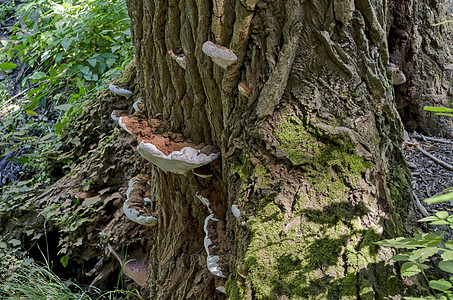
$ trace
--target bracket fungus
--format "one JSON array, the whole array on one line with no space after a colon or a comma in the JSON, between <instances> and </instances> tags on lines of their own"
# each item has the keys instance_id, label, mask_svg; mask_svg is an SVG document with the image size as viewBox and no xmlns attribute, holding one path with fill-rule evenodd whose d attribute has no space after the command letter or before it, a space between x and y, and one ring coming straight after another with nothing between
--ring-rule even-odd
<instances>
[{"instance_id":1,"label":"bracket fungus","mask_svg":"<svg viewBox=\"0 0 453 300\"><path fill-rule=\"evenodd\" d=\"M206 41L203 45L202 47L202 51L207 55L211 57L214 63L215 63L224 69L231 65L237 60L237 56L236 55L232 50L222 46L214 43L210 41Z\"/></svg>"},{"instance_id":2,"label":"bracket fungus","mask_svg":"<svg viewBox=\"0 0 453 300\"><path fill-rule=\"evenodd\" d=\"M250 90L244 82L240 82L238 85L238 89L241 94L248 98L250 95Z\"/></svg>"},{"instance_id":3,"label":"bracket fungus","mask_svg":"<svg viewBox=\"0 0 453 300\"><path fill-rule=\"evenodd\" d=\"M122 115L120 110L112 112L112 119L116 120L121 127L129 133L137 137L138 145L137 150L143 157L164 171L179 174L185 174L189 171L209 163L220 156L213 146L202 144L195 144L187 140L181 135L163 131L160 121L156 119L152 119L148 122L135 115L131 116Z\"/></svg>"},{"instance_id":4,"label":"bracket fungus","mask_svg":"<svg viewBox=\"0 0 453 300\"><path fill-rule=\"evenodd\" d=\"M177 53L177 51L169 50L168 53L184 70L186 67L186 56L181 53Z\"/></svg>"},{"instance_id":5,"label":"bracket fungus","mask_svg":"<svg viewBox=\"0 0 453 300\"><path fill-rule=\"evenodd\" d=\"M215 218L213 214L211 214L205 219L204 228L205 234L204 243L205 249L207 253L207 267L210 272L214 275L224 278L227 278L223 273L218 263L220 259L218 255L211 255L210 249L211 250L216 246L212 246L213 242L210 237L212 233L210 229L208 227L210 221L214 222L218 222L219 220Z\"/></svg>"},{"instance_id":6,"label":"bracket fungus","mask_svg":"<svg viewBox=\"0 0 453 300\"><path fill-rule=\"evenodd\" d=\"M153 138L141 141L137 148L138 152L146 159L166 172L170 172L178 174L186 174L186 172L211 162L219 157L219 154L214 152L214 147L205 145L196 145L191 143L183 142L177 143L161 136L154 136Z\"/></svg>"},{"instance_id":7,"label":"bracket fungus","mask_svg":"<svg viewBox=\"0 0 453 300\"><path fill-rule=\"evenodd\" d=\"M231 208L233 216L234 215L238 220L240 217L241 211L239 209L236 204L233 204Z\"/></svg>"},{"instance_id":8,"label":"bracket fungus","mask_svg":"<svg viewBox=\"0 0 453 300\"><path fill-rule=\"evenodd\" d=\"M136 112L143 112L144 108L144 105L142 101L139 100L133 103L133 107Z\"/></svg>"},{"instance_id":9,"label":"bracket fungus","mask_svg":"<svg viewBox=\"0 0 453 300\"><path fill-rule=\"evenodd\" d=\"M392 63L390 63L389 67L392 73L392 84L395 85L400 85L406 82L406 77L405 75L400 68L400 67Z\"/></svg>"},{"instance_id":10,"label":"bracket fungus","mask_svg":"<svg viewBox=\"0 0 453 300\"><path fill-rule=\"evenodd\" d=\"M206 169L203 168L205 167L201 167L199 168L193 169L192 172L195 176L205 179L211 178L214 175Z\"/></svg>"},{"instance_id":11,"label":"bracket fungus","mask_svg":"<svg viewBox=\"0 0 453 300\"><path fill-rule=\"evenodd\" d=\"M208 209L211 214L212 214L212 210L210 206L210 200L198 193L195 194L195 195Z\"/></svg>"},{"instance_id":12,"label":"bracket fungus","mask_svg":"<svg viewBox=\"0 0 453 300\"><path fill-rule=\"evenodd\" d=\"M157 218L151 215L154 210L153 208L145 207L146 202L153 202L149 200L148 189L149 191L148 176L140 174L130 179L128 189L126 193L127 199L123 205L123 210L126 216L131 220L139 224L147 226L154 226L157 222Z\"/></svg>"},{"instance_id":13,"label":"bracket fungus","mask_svg":"<svg viewBox=\"0 0 453 300\"><path fill-rule=\"evenodd\" d=\"M125 89L120 88L113 84L109 84L109 90L114 94L119 96L123 96L127 98L131 97L133 94L134 93L130 91Z\"/></svg>"}]
</instances>

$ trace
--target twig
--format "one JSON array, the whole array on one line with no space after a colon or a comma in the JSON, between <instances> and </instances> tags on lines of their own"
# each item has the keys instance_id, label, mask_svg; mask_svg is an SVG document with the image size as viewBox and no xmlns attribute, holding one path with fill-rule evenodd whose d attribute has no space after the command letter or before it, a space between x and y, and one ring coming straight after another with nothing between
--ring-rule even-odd
<instances>
[{"instance_id":1,"label":"twig","mask_svg":"<svg viewBox=\"0 0 453 300\"><path fill-rule=\"evenodd\" d=\"M438 164L447 169L451 171L453 171L453 166L437 158L431 154L424 150L419 146L416 146L416 147L421 153L429 158Z\"/></svg>"},{"instance_id":2,"label":"twig","mask_svg":"<svg viewBox=\"0 0 453 300\"><path fill-rule=\"evenodd\" d=\"M32 87L28 88L22 91L11 98L4 102L0 109L4 108L6 104L7 104L13 100L17 98L27 92L31 89L31 88Z\"/></svg>"},{"instance_id":3,"label":"twig","mask_svg":"<svg viewBox=\"0 0 453 300\"><path fill-rule=\"evenodd\" d=\"M416 192L413 192L413 196L415 200L415 203L417 207L424 217L426 217L430 216L430 215L426 209L422 204L419 199L415 193Z\"/></svg>"},{"instance_id":4,"label":"twig","mask_svg":"<svg viewBox=\"0 0 453 300\"><path fill-rule=\"evenodd\" d=\"M437 138L425 136L421 134L413 134L412 136L416 138L417 139L421 139L419 138L426 140L436 142L449 144L453 144L453 142Z\"/></svg>"},{"instance_id":5,"label":"twig","mask_svg":"<svg viewBox=\"0 0 453 300\"><path fill-rule=\"evenodd\" d=\"M17 98L30 90L40 85L40 84L49 82L50 80L48 80L48 79L44 81L36 84L20 92L11 98L4 102L0 108L1 109L3 109L5 105L12 101L13 100Z\"/></svg>"}]
</instances>

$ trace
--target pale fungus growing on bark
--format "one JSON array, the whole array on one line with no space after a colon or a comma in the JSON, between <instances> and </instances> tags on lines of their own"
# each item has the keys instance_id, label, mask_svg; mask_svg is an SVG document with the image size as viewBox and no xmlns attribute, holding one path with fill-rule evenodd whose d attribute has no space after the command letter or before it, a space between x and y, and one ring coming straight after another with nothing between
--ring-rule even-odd
<instances>
[{"instance_id":1,"label":"pale fungus growing on bark","mask_svg":"<svg viewBox=\"0 0 453 300\"><path fill-rule=\"evenodd\" d=\"M395 85L400 85L406 82L406 77L405 75L400 68L400 67L392 63L390 63L389 67L392 73L392 84Z\"/></svg>"},{"instance_id":2,"label":"pale fungus growing on bark","mask_svg":"<svg viewBox=\"0 0 453 300\"><path fill-rule=\"evenodd\" d=\"M233 204L231 208L233 216L234 215L238 220L240 217L241 212L237 206L238 205Z\"/></svg>"},{"instance_id":3,"label":"pale fungus growing on bark","mask_svg":"<svg viewBox=\"0 0 453 300\"><path fill-rule=\"evenodd\" d=\"M127 98L131 97L133 94L134 93L130 91L125 89L120 88L113 84L109 84L109 90L114 94L119 96L123 96Z\"/></svg>"},{"instance_id":4,"label":"pale fungus growing on bark","mask_svg":"<svg viewBox=\"0 0 453 300\"><path fill-rule=\"evenodd\" d=\"M214 43L210 41L208 41L204 43L202 47L202 51L207 55L211 57L214 63L215 63L224 69L231 65L237 60L237 56L236 55L232 50L222 46Z\"/></svg>"},{"instance_id":5,"label":"pale fungus growing on bark","mask_svg":"<svg viewBox=\"0 0 453 300\"><path fill-rule=\"evenodd\" d=\"M177 135L167 132L157 132L160 125L160 120L152 119L148 122L135 115L131 116L121 116L116 110L112 114L112 118L117 121L120 126L129 133L137 137L138 145L137 150L143 157L164 171L179 174L185 174L189 171L209 163L220 156L213 146L202 144L195 144L189 141L185 141L182 135ZM173 136L177 140L181 140L181 142L175 142L167 136Z\"/></svg>"},{"instance_id":6,"label":"pale fungus growing on bark","mask_svg":"<svg viewBox=\"0 0 453 300\"><path fill-rule=\"evenodd\" d=\"M195 176L205 179L211 178L214 175L203 169L201 168L196 168L198 169L193 169L192 172Z\"/></svg>"},{"instance_id":7,"label":"pale fungus growing on bark","mask_svg":"<svg viewBox=\"0 0 453 300\"><path fill-rule=\"evenodd\" d=\"M130 179L128 189L126 193L127 199L123 205L123 210L126 216L131 220L139 224L147 226L153 226L158 222L157 218L151 215L151 210L144 206L148 201L144 200L150 198L146 197L149 186L147 182L148 179L146 175L140 174Z\"/></svg>"},{"instance_id":8,"label":"pale fungus growing on bark","mask_svg":"<svg viewBox=\"0 0 453 300\"><path fill-rule=\"evenodd\" d=\"M204 243L205 249L207 253L207 267L210 272L214 275L224 278L226 278L226 277L223 273L218 263L220 259L219 256L215 255L211 255L209 250L209 246L212 245L212 241L209 237L208 224L210 220L214 221L215 222L219 221L218 219L214 218L214 214L212 214L205 218L204 228L205 234Z\"/></svg>"},{"instance_id":9,"label":"pale fungus growing on bark","mask_svg":"<svg viewBox=\"0 0 453 300\"><path fill-rule=\"evenodd\" d=\"M153 140L142 140L137 148L138 152L146 159L160 168L164 171L179 174L186 174L186 172L211 162L219 157L219 154L205 149L205 147L201 148L194 145L190 145L177 150L180 146L180 144L189 144L187 143L178 143L169 141L159 149L157 145L153 143ZM155 136L154 140L160 139L164 138ZM169 154L165 154L166 151Z\"/></svg>"},{"instance_id":10,"label":"pale fungus growing on bark","mask_svg":"<svg viewBox=\"0 0 453 300\"><path fill-rule=\"evenodd\" d=\"M168 51L168 52L171 57L184 69L186 68L186 59L185 55L181 54L176 54L175 51L171 50Z\"/></svg>"},{"instance_id":11,"label":"pale fungus growing on bark","mask_svg":"<svg viewBox=\"0 0 453 300\"><path fill-rule=\"evenodd\" d=\"M250 95L250 90L244 82L240 82L238 85L238 89L241 94L248 98Z\"/></svg>"},{"instance_id":12,"label":"pale fungus growing on bark","mask_svg":"<svg viewBox=\"0 0 453 300\"><path fill-rule=\"evenodd\" d=\"M211 214L212 214L212 210L211 209L209 200L205 197L204 198L201 194L197 193L195 195L208 209Z\"/></svg>"},{"instance_id":13,"label":"pale fungus growing on bark","mask_svg":"<svg viewBox=\"0 0 453 300\"><path fill-rule=\"evenodd\" d=\"M136 112L142 112L144 109L144 105L142 101L139 100L133 103L133 107Z\"/></svg>"}]
</instances>

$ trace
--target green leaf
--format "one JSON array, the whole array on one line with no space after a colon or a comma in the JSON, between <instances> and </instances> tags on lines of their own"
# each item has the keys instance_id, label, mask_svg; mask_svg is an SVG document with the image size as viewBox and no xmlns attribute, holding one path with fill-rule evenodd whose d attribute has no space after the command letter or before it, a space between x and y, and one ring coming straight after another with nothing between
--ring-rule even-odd
<instances>
[{"instance_id":1,"label":"green leaf","mask_svg":"<svg viewBox=\"0 0 453 300\"><path fill-rule=\"evenodd\" d=\"M446 272L453 273L453 260L443 260L439 262L439 268L444 271Z\"/></svg>"},{"instance_id":2,"label":"green leaf","mask_svg":"<svg viewBox=\"0 0 453 300\"><path fill-rule=\"evenodd\" d=\"M421 222L436 221L439 219L438 217L434 216L430 216L423 218L417 221Z\"/></svg>"},{"instance_id":3,"label":"green leaf","mask_svg":"<svg viewBox=\"0 0 453 300\"><path fill-rule=\"evenodd\" d=\"M66 111L69 111L71 109L72 105L73 104L65 104L57 106L56 105L55 109Z\"/></svg>"},{"instance_id":4,"label":"green leaf","mask_svg":"<svg viewBox=\"0 0 453 300\"><path fill-rule=\"evenodd\" d=\"M39 115L37 113L31 110L25 110L26 114L29 115Z\"/></svg>"},{"instance_id":5,"label":"green leaf","mask_svg":"<svg viewBox=\"0 0 453 300\"><path fill-rule=\"evenodd\" d=\"M434 289L442 291L446 291L450 289L452 286L453 285L449 282L443 279L439 279L441 280L432 280L429 282L429 286Z\"/></svg>"},{"instance_id":6,"label":"green leaf","mask_svg":"<svg viewBox=\"0 0 453 300\"><path fill-rule=\"evenodd\" d=\"M65 51L67 51L72 43L72 40L70 39L68 40L63 40L61 43L61 44Z\"/></svg>"},{"instance_id":7,"label":"green leaf","mask_svg":"<svg viewBox=\"0 0 453 300\"><path fill-rule=\"evenodd\" d=\"M52 77L56 77L57 75L57 71L53 68L55 67L51 67L48 72L49 72L49 73Z\"/></svg>"},{"instance_id":8,"label":"green leaf","mask_svg":"<svg viewBox=\"0 0 453 300\"><path fill-rule=\"evenodd\" d=\"M449 213L445 211L440 211L436 213L436 216L441 219L446 219L449 215Z\"/></svg>"},{"instance_id":9,"label":"green leaf","mask_svg":"<svg viewBox=\"0 0 453 300\"><path fill-rule=\"evenodd\" d=\"M443 202L449 201L453 200L453 192L445 194L438 196L432 197L424 200L425 203L430 204L438 203Z\"/></svg>"},{"instance_id":10,"label":"green leaf","mask_svg":"<svg viewBox=\"0 0 453 300\"><path fill-rule=\"evenodd\" d=\"M425 105L424 110L438 112L453 112L453 109L444 107L434 107L426 106Z\"/></svg>"},{"instance_id":11,"label":"green leaf","mask_svg":"<svg viewBox=\"0 0 453 300\"><path fill-rule=\"evenodd\" d=\"M443 260L444 260L451 261L449 260L453 261L453 251L449 250L444 250L444 251L441 256Z\"/></svg>"},{"instance_id":12,"label":"green leaf","mask_svg":"<svg viewBox=\"0 0 453 300\"><path fill-rule=\"evenodd\" d=\"M61 263L63 267L66 267L68 264L69 260L69 256L65 255L67 256L63 256L60 260Z\"/></svg>"},{"instance_id":13,"label":"green leaf","mask_svg":"<svg viewBox=\"0 0 453 300\"><path fill-rule=\"evenodd\" d=\"M453 117L453 114L441 113L436 113L436 115L440 115L444 116Z\"/></svg>"},{"instance_id":14,"label":"green leaf","mask_svg":"<svg viewBox=\"0 0 453 300\"><path fill-rule=\"evenodd\" d=\"M19 246L21 243L21 241L16 239L12 239L7 242L9 243L13 246L16 247L14 246Z\"/></svg>"},{"instance_id":15,"label":"green leaf","mask_svg":"<svg viewBox=\"0 0 453 300\"><path fill-rule=\"evenodd\" d=\"M95 59L89 59L87 60L89 64L93 67L95 67L98 61Z\"/></svg>"},{"instance_id":16,"label":"green leaf","mask_svg":"<svg viewBox=\"0 0 453 300\"><path fill-rule=\"evenodd\" d=\"M405 255L398 254L394 256L393 255L392 260L396 262L401 261L405 261L409 259L409 256Z\"/></svg>"},{"instance_id":17,"label":"green leaf","mask_svg":"<svg viewBox=\"0 0 453 300\"><path fill-rule=\"evenodd\" d=\"M450 222L443 220L437 220L439 221L434 221L429 224L431 225L449 225L450 223Z\"/></svg>"},{"instance_id":18,"label":"green leaf","mask_svg":"<svg viewBox=\"0 0 453 300\"><path fill-rule=\"evenodd\" d=\"M453 240L448 240L450 241L445 242L445 246L450 249L453 249Z\"/></svg>"},{"instance_id":19,"label":"green leaf","mask_svg":"<svg viewBox=\"0 0 453 300\"><path fill-rule=\"evenodd\" d=\"M404 276L412 276L418 274L422 271L428 268L428 266L426 265L413 262L407 262L403 264L401 268L401 275Z\"/></svg>"},{"instance_id":20,"label":"green leaf","mask_svg":"<svg viewBox=\"0 0 453 300\"><path fill-rule=\"evenodd\" d=\"M432 233L427 234L423 232L422 234L418 234L413 238L406 238L400 237L393 239L389 239L377 242L376 244L387 247L400 248L404 248L411 249L424 247L435 246L439 245L442 240L442 237L436 234Z\"/></svg>"},{"instance_id":21,"label":"green leaf","mask_svg":"<svg viewBox=\"0 0 453 300\"><path fill-rule=\"evenodd\" d=\"M13 63L5 62L4 63L0 63L0 71L4 71L12 69L16 67L17 65Z\"/></svg>"},{"instance_id":22,"label":"green leaf","mask_svg":"<svg viewBox=\"0 0 453 300\"><path fill-rule=\"evenodd\" d=\"M440 249L435 247L428 247L419 249L413 251L409 257L409 260L416 260L420 259L423 260L433 255L438 253Z\"/></svg>"},{"instance_id":23,"label":"green leaf","mask_svg":"<svg viewBox=\"0 0 453 300\"><path fill-rule=\"evenodd\" d=\"M43 72L39 71L34 73L33 74L33 75L29 77L29 79L34 80L38 80L43 78L47 76L47 74Z\"/></svg>"},{"instance_id":24,"label":"green leaf","mask_svg":"<svg viewBox=\"0 0 453 300\"><path fill-rule=\"evenodd\" d=\"M81 68L80 71L84 74L88 74L90 71L89 67L87 66L85 66Z\"/></svg>"}]
</instances>

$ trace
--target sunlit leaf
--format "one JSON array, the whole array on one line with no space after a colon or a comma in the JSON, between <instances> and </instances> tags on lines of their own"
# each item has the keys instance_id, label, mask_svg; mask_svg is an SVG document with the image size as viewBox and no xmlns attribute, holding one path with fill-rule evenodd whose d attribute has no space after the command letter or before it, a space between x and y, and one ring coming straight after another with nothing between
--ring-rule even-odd
<instances>
[{"instance_id":1,"label":"sunlit leaf","mask_svg":"<svg viewBox=\"0 0 453 300\"><path fill-rule=\"evenodd\" d=\"M25 110L26 114L29 115L39 115L37 113L31 110Z\"/></svg>"},{"instance_id":2,"label":"sunlit leaf","mask_svg":"<svg viewBox=\"0 0 453 300\"><path fill-rule=\"evenodd\" d=\"M69 261L69 256L65 255L67 256L63 256L60 260L61 263L63 267L66 267Z\"/></svg>"},{"instance_id":3,"label":"sunlit leaf","mask_svg":"<svg viewBox=\"0 0 453 300\"><path fill-rule=\"evenodd\" d=\"M13 69L17 66L16 64L7 62L3 62L5 63L0 63L0 71L4 71L8 70Z\"/></svg>"},{"instance_id":4,"label":"sunlit leaf","mask_svg":"<svg viewBox=\"0 0 453 300\"><path fill-rule=\"evenodd\" d=\"M436 213L436 216L441 219L446 219L449 215L449 213L445 211L440 211Z\"/></svg>"},{"instance_id":5,"label":"sunlit leaf","mask_svg":"<svg viewBox=\"0 0 453 300\"><path fill-rule=\"evenodd\" d=\"M439 279L441 280L432 280L429 282L429 286L434 289L442 291L446 291L450 289L452 286L453 285L449 282L443 279Z\"/></svg>"},{"instance_id":6,"label":"sunlit leaf","mask_svg":"<svg viewBox=\"0 0 453 300\"><path fill-rule=\"evenodd\" d=\"M62 46L65 51L67 51L71 45L72 44L72 40L71 39L67 40L68 39L64 40L61 43Z\"/></svg>"},{"instance_id":7,"label":"sunlit leaf","mask_svg":"<svg viewBox=\"0 0 453 300\"><path fill-rule=\"evenodd\" d=\"M55 109L59 110L68 111L71 109L72 105L73 104L62 104L64 105L55 106Z\"/></svg>"},{"instance_id":8,"label":"sunlit leaf","mask_svg":"<svg viewBox=\"0 0 453 300\"><path fill-rule=\"evenodd\" d=\"M424 110L438 112L453 112L453 109L452 108L440 107L434 107L426 106L425 105Z\"/></svg>"},{"instance_id":9,"label":"sunlit leaf","mask_svg":"<svg viewBox=\"0 0 453 300\"><path fill-rule=\"evenodd\" d=\"M411 262L407 262L403 264L401 268L401 275L404 276L412 276L418 274L422 271L428 268L428 266L424 264L422 264Z\"/></svg>"},{"instance_id":10,"label":"sunlit leaf","mask_svg":"<svg viewBox=\"0 0 453 300\"><path fill-rule=\"evenodd\" d=\"M453 273L453 261L451 260L445 260L445 259L439 262L439 268L442 270L446 272Z\"/></svg>"},{"instance_id":11,"label":"sunlit leaf","mask_svg":"<svg viewBox=\"0 0 453 300\"><path fill-rule=\"evenodd\" d=\"M425 199L424 202L428 204L432 204L437 203L451 201L453 200L453 192L451 192L449 193Z\"/></svg>"}]
</instances>

